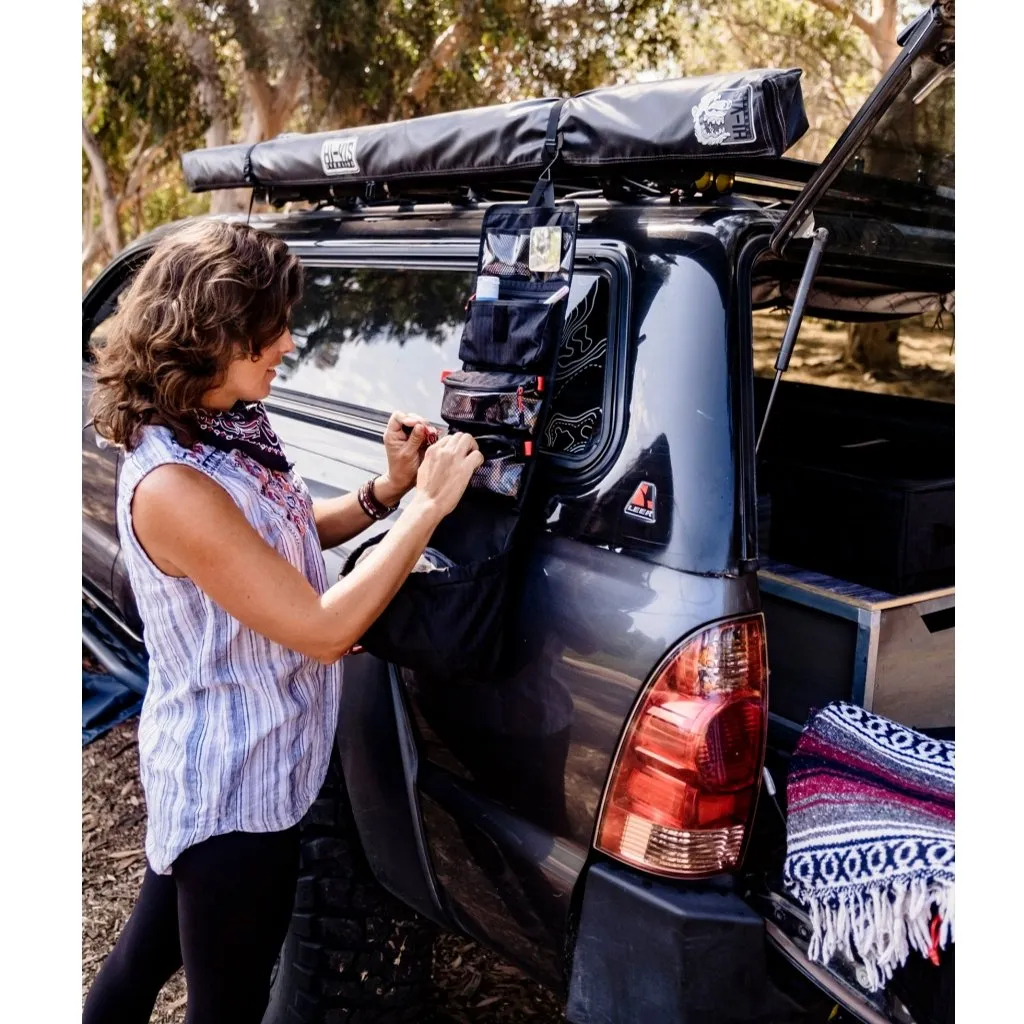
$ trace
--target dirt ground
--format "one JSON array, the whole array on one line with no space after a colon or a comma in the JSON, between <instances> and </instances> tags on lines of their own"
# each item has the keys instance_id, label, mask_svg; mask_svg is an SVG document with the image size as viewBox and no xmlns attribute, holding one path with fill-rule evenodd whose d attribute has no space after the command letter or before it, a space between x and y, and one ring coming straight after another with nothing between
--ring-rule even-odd
<instances>
[{"instance_id":1,"label":"dirt ground","mask_svg":"<svg viewBox=\"0 0 1024 1024\"><path fill-rule=\"evenodd\" d=\"M100 738L83 750L82 774L83 886L83 997L131 911L144 871L144 801L139 779L136 738L137 720L130 720ZM561 1024L564 1020L557 1000L549 991L530 981L518 970L466 938L446 935L436 943L433 971L437 1007L433 1020L438 1024ZM184 1020L186 996L184 978L180 971L161 992L152 1018L153 1024L180 1024Z\"/></svg>"}]
</instances>

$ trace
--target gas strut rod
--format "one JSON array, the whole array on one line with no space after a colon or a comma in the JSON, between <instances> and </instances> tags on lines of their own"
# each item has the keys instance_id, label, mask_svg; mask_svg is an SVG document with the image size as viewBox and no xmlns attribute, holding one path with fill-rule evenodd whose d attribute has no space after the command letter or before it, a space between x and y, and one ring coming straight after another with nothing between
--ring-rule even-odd
<instances>
[{"instance_id":1,"label":"gas strut rod","mask_svg":"<svg viewBox=\"0 0 1024 1024\"><path fill-rule=\"evenodd\" d=\"M781 377L788 368L792 353L800 328L811 285L821 260L824 248L830 238L826 228L818 228L813 233L813 241L802 273L785 332L775 364L776 372L755 448L755 455L759 452L765 429L772 407Z\"/></svg>"}]
</instances>

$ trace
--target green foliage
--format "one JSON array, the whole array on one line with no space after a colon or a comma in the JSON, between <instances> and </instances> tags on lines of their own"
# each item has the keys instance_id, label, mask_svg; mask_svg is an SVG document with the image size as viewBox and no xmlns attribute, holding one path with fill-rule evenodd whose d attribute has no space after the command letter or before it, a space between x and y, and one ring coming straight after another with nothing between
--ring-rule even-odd
<instances>
[{"instance_id":1,"label":"green foliage","mask_svg":"<svg viewBox=\"0 0 1024 1024\"><path fill-rule=\"evenodd\" d=\"M103 159L117 205L122 234L126 240L171 218L209 205L185 194L178 166L180 152L202 144L205 121L195 95L195 71L172 30L172 11L163 0L90 0L83 10L83 116ZM83 151L83 204L87 235L99 231L101 212L92 184L91 167ZM93 270L105 262L101 256Z\"/></svg>"},{"instance_id":2,"label":"green foliage","mask_svg":"<svg viewBox=\"0 0 1024 1024\"><path fill-rule=\"evenodd\" d=\"M794 155L820 158L877 78L877 54L853 15L875 16L873 0L85 0L83 13L83 112L106 162L113 191L121 196L144 160L144 188L121 203L120 220L126 239L165 220L208 209L208 199L185 194L179 164L181 152L202 146L210 122L199 82L210 82L210 57L196 56L196 37L213 58L213 83L226 113L228 136L238 141L252 128L253 81L261 81L272 90L288 76L301 75L301 86L286 109L286 128L314 131L548 94L568 94L645 75L701 74L756 66L800 66L812 130ZM923 7L923 0L898 0L902 25ZM83 203L90 208L90 164L83 158ZM412 82L428 83L418 98L409 88ZM92 203L94 226L101 215Z\"/></svg>"},{"instance_id":3,"label":"green foliage","mask_svg":"<svg viewBox=\"0 0 1024 1024\"><path fill-rule=\"evenodd\" d=\"M141 140L163 146L170 155L201 140L205 123L194 94L195 71L171 29L172 11L163 0L94 0L85 7L83 21L83 108L110 168L125 171L125 161Z\"/></svg>"}]
</instances>

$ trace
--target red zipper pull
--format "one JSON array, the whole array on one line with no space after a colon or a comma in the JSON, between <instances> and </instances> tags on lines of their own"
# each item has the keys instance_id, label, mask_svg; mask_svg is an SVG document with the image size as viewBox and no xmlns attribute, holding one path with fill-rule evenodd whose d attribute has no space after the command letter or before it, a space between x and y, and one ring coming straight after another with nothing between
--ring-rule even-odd
<instances>
[{"instance_id":1,"label":"red zipper pull","mask_svg":"<svg viewBox=\"0 0 1024 1024\"><path fill-rule=\"evenodd\" d=\"M521 413L524 409L524 388L521 384L517 389L517 410Z\"/></svg>"}]
</instances>

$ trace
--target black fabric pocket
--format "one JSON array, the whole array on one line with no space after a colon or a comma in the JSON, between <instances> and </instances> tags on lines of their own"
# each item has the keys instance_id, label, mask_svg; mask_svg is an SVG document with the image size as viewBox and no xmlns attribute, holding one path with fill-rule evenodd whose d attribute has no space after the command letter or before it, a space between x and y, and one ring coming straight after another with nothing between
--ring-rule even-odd
<instances>
[{"instance_id":1,"label":"black fabric pocket","mask_svg":"<svg viewBox=\"0 0 1024 1024\"><path fill-rule=\"evenodd\" d=\"M497 300L471 302L458 356L469 370L496 369L546 371L552 361L564 313L563 302L553 303Z\"/></svg>"},{"instance_id":2,"label":"black fabric pocket","mask_svg":"<svg viewBox=\"0 0 1024 1024\"><path fill-rule=\"evenodd\" d=\"M533 375L508 373L497 371L456 371L445 376L441 413L442 419L450 425L469 427L503 428L508 431L530 437L535 436L543 400L543 378Z\"/></svg>"},{"instance_id":3,"label":"black fabric pocket","mask_svg":"<svg viewBox=\"0 0 1024 1024\"><path fill-rule=\"evenodd\" d=\"M492 507L482 516L473 501L465 501L439 525L430 545L455 564L430 571L412 573L359 643L373 656L434 677L484 679L498 674L504 653L512 535L516 517L495 513ZM356 550L348 559L342 573L346 576L369 547L380 542L384 535L378 535Z\"/></svg>"}]
</instances>

